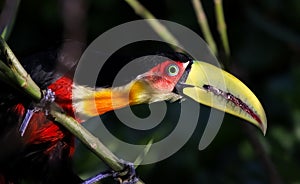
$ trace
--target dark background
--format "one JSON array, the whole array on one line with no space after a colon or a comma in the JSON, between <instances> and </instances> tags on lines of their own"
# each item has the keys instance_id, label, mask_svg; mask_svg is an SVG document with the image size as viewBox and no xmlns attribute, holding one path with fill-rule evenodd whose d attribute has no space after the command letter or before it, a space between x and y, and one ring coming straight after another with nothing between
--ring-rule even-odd
<instances>
[{"instance_id":1,"label":"dark background","mask_svg":"<svg viewBox=\"0 0 300 184\"><path fill-rule=\"evenodd\" d=\"M265 138L258 129L244 123L239 119L227 115L217 136L207 149L200 152L197 148L201 135L201 127L199 126L188 143L178 152L169 158L159 163L138 167L137 171L140 177L147 183L272 183L276 182L291 183L299 183L300 161L299 157L300 153L300 64L299 60L300 52L300 0L262 0L244 1L224 0L224 9L231 52L229 70L246 84L259 98L265 109L268 120L268 128ZM125 1L120 0L84 1L85 8L80 9L86 14L82 21L75 18L68 20L61 18L66 16L63 1L39 1L27 0L21 2L13 31L8 43L16 55L20 58L59 47L68 41L74 40L87 45L102 33L122 23L134 20L140 19ZM158 18L176 22L185 26L202 35L191 2L175 0L153 1L140 1ZM76 171L84 178L104 168L103 164L85 150L83 146L79 144L74 160ZM221 53L223 52L216 26L213 1L207 0L202 2L214 37ZM79 31L75 33L67 29L65 23L77 21L84 23L77 27ZM127 57L145 51L134 48L126 50ZM131 137L131 134L124 130L122 137ZM106 83L113 76L107 76ZM74 3L69 0L65 1Z\"/></svg>"}]
</instances>

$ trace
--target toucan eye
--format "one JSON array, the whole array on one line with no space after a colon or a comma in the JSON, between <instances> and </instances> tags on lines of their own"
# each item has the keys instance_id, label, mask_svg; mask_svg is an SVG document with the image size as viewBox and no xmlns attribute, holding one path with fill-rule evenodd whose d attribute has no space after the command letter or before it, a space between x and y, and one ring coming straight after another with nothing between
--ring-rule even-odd
<instances>
[{"instance_id":1,"label":"toucan eye","mask_svg":"<svg viewBox=\"0 0 300 184\"><path fill-rule=\"evenodd\" d=\"M173 64L172 64L168 66L167 69L167 74L170 76L176 76L179 72L179 67L177 65Z\"/></svg>"}]
</instances>

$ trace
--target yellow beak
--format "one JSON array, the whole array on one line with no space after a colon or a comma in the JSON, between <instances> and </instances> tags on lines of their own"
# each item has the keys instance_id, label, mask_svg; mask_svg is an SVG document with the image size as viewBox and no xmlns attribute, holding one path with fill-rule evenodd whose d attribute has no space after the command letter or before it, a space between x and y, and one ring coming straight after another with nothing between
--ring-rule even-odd
<instances>
[{"instance_id":1,"label":"yellow beak","mask_svg":"<svg viewBox=\"0 0 300 184\"><path fill-rule=\"evenodd\" d=\"M251 90L244 84L238 79L229 73L213 65L203 62L198 61L194 61L192 65L189 73L185 82L186 86L183 90L183 93L194 100L200 103L217 109L241 118L255 125L261 129L265 135L267 128L267 121L265 113L263 108L260 102Z\"/></svg>"}]
</instances>

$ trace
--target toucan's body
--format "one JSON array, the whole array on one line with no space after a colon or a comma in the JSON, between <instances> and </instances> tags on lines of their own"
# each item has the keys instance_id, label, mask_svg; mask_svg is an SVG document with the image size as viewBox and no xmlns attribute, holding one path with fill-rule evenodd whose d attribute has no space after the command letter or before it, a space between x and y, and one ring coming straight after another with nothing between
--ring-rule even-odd
<instances>
[{"instance_id":1,"label":"toucan's body","mask_svg":"<svg viewBox=\"0 0 300 184\"><path fill-rule=\"evenodd\" d=\"M26 130L23 136L20 136L19 129L28 109L32 108L32 101L26 96L14 89L9 88L9 86L2 83L0 84L5 85L4 90L1 90L0 119L0 147L2 148L0 152L0 184L7 183L19 183L24 179L32 183L78 183L81 181L72 171L70 160L74 152L74 137L65 129L47 117L43 111L34 113ZM72 103L70 103L72 90L72 81L69 74L65 75L56 73L55 62L57 58L48 56L25 62L25 67L33 79L42 89L51 88L56 94L56 100L69 115L73 116L72 108Z\"/></svg>"},{"instance_id":2,"label":"toucan's body","mask_svg":"<svg viewBox=\"0 0 300 184\"><path fill-rule=\"evenodd\" d=\"M35 82L43 89L51 89L55 94L55 102L69 115L74 117L74 113L80 115L75 117L79 123L82 122L81 115L85 117L91 117L103 114L109 111L131 105L152 103L165 100L176 101L187 96L198 102L224 111L240 117L258 126L265 132L266 128L266 119L262 108L258 100L248 88L231 75L211 65L200 62L194 61L190 58L180 54L171 58L167 58L150 69L139 75L133 80L124 86L108 88L91 88L74 84L72 80L72 74L60 75L55 72L55 64L49 64L45 62L39 63L35 61L24 65ZM17 90L8 89L5 86L6 90L1 91L0 102L0 145L1 149L0 154L0 184L7 182L17 183L25 178L34 183L79 183L81 180L72 171L70 163L71 158L74 152L74 137L65 129L57 123L53 121L51 117L45 115L44 111L35 112L30 120L30 122L23 136L19 135L19 130L27 111L32 105L32 101ZM218 88L219 81L218 77L211 77L205 74L211 71L214 73L219 72L223 77L225 86ZM222 98L221 102L213 100ZM231 84L232 81L237 84ZM237 91L242 88L241 92Z\"/></svg>"}]
</instances>

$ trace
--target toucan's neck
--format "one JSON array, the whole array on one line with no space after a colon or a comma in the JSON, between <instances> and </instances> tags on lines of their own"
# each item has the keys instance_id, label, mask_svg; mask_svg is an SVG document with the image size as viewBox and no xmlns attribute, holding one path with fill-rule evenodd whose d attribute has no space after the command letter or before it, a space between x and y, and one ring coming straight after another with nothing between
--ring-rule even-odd
<instances>
[{"instance_id":1,"label":"toucan's neck","mask_svg":"<svg viewBox=\"0 0 300 184\"><path fill-rule=\"evenodd\" d=\"M157 101L170 100L175 101L181 97L171 92L164 92L155 90L148 85L146 81L140 80L134 80L126 85L118 87L106 88L101 88L95 89L87 87L81 86L75 86L73 92L73 104L75 112L86 117L91 117L103 114L107 112L115 109L119 109L124 107L139 104L151 103Z\"/></svg>"}]
</instances>

